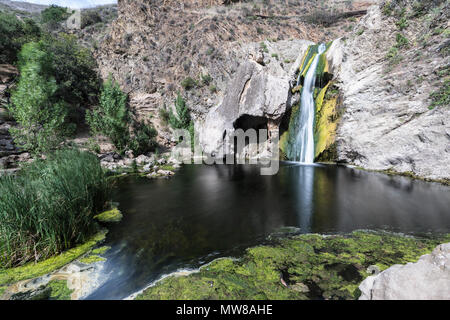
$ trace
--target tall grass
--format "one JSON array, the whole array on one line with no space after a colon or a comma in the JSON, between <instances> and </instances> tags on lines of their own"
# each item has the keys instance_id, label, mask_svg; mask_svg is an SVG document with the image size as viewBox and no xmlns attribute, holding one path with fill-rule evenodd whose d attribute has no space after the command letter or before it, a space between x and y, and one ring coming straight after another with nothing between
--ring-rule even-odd
<instances>
[{"instance_id":1,"label":"tall grass","mask_svg":"<svg viewBox=\"0 0 450 320\"><path fill-rule=\"evenodd\" d=\"M87 240L98 228L92 217L103 208L109 196L110 188L106 176L95 155L77 150L62 150L50 155L47 160L39 160L22 169L18 176L0 176L0 267L9 267L19 265L32 260L36 261L46 258Z\"/></svg>"}]
</instances>

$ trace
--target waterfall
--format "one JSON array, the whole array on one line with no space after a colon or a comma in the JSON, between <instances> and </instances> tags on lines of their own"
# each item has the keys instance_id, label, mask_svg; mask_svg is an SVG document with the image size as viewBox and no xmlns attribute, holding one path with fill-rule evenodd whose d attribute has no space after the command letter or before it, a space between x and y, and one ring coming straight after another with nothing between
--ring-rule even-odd
<instances>
[{"instance_id":1,"label":"waterfall","mask_svg":"<svg viewBox=\"0 0 450 320\"><path fill-rule=\"evenodd\" d=\"M305 76L303 88L301 96L300 109L298 123L298 130L295 137L295 142L293 146L293 154L292 160L302 162L300 163L312 164L314 161L314 127L315 111L314 92L316 76L316 71L320 55L326 51L326 44L321 44L318 48L318 52L310 66ZM300 74L296 84L299 85L301 75Z\"/></svg>"}]
</instances>

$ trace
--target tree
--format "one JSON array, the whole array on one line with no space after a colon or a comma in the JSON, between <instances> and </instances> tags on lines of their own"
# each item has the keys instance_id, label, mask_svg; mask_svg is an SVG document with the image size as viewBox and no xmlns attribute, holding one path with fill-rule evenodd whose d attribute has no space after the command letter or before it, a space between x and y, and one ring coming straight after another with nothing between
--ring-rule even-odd
<instances>
[{"instance_id":1,"label":"tree","mask_svg":"<svg viewBox=\"0 0 450 320\"><path fill-rule=\"evenodd\" d=\"M102 134L111 139L112 142L120 152L124 152L129 140L129 136L128 123L130 119L130 116L126 106L127 102L127 95L122 92L118 84L112 80L111 75L104 85L100 95L99 106L92 111L87 111L86 116L86 120L94 134Z\"/></svg>"},{"instance_id":2,"label":"tree","mask_svg":"<svg viewBox=\"0 0 450 320\"><path fill-rule=\"evenodd\" d=\"M39 27L33 20L29 19L20 20L14 15L0 12L0 61L8 63L14 63L17 59L17 54L24 43L35 40L39 37L41 32Z\"/></svg>"},{"instance_id":3,"label":"tree","mask_svg":"<svg viewBox=\"0 0 450 320\"><path fill-rule=\"evenodd\" d=\"M17 88L12 95L12 104L8 107L15 120L19 123L19 127L10 130L16 144L23 148L35 154L40 153L44 153L55 148L73 131L73 127L66 122L67 114L67 105L55 95L58 87L56 81L52 75L52 56L47 53L43 48L41 43L32 42L23 46L19 56L19 67L21 75Z\"/></svg>"}]
</instances>

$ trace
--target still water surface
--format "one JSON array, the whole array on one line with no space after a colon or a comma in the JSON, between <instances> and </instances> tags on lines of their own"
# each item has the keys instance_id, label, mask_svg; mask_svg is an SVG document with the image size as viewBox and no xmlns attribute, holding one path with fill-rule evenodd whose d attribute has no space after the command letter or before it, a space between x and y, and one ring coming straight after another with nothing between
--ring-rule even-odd
<instances>
[{"instance_id":1,"label":"still water surface","mask_svg":"<svg viewBox=\"0 0 450 320\"><path fill-rule=\"evenodd\" d=\"M220 256L239 255L245 248L265 241L269 235L286 227L296 227L299 233L335 233L350 232L357 229L380 229L411 234L418 234L430 232L450 233L450 188L442 185L342 167L317 165L307 166L282 162L279 173L275 176L260 176L260 167L248 165L219 165L215 166L197 165L185 165L171 180L151 180L144 178L126 178L120 181L115 191L114 200L120 203L119 208L124 214L123 221L109 227L106 245L113 247L104 255L107 259L102 272L104 283L90 295L87 299L122 299L143 288L163 275L182 268L196 268Z\"/></svg>"}]
</instances>

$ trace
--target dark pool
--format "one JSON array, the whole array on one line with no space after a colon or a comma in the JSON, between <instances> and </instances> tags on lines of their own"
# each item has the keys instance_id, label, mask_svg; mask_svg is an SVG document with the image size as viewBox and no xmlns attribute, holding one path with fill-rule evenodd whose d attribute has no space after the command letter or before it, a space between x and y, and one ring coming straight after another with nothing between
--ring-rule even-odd
<instances>
[{"instance_id":1,"label":"dark pool","mask_svg":"<svg viewBox=\"0 0 450 320\"><path fill-rule=\"evenodd\" d=\"M143 178L126 178L119 182L114 198L124 215L123 221L109 228L106 244L113 248L104 255L107 259L103 272L106 281L87 299L122 299L143 288L161 276L181 268L195 268L220 256L237 255L245 248L262 242L271 234L287 227L296 227L300 233L333 233L348 232L358 229L379 229L416 234L432 232L450 232L450 188L436 183L428 183L403 177L395 177L337 166L306 166L289 163L283 163L277 176L261 176L259 166L244 165L226 166L186 165L171 180L150 180Z\"/></svg>"}]
</instances>

